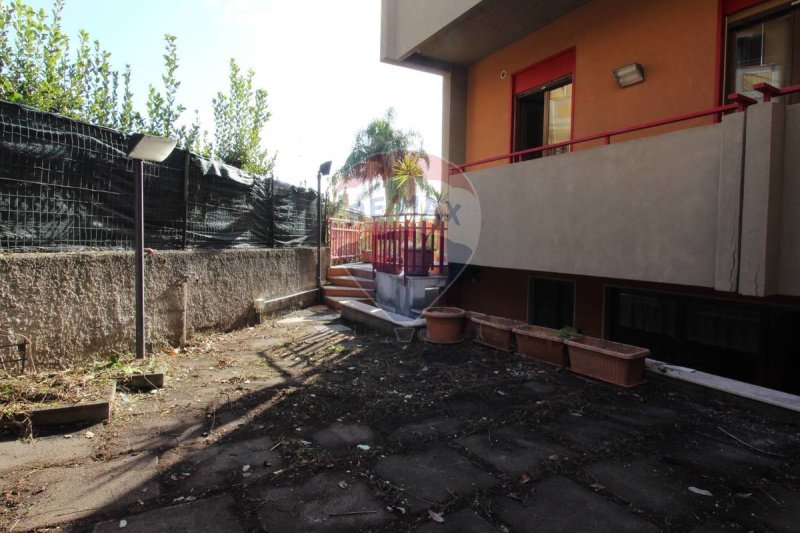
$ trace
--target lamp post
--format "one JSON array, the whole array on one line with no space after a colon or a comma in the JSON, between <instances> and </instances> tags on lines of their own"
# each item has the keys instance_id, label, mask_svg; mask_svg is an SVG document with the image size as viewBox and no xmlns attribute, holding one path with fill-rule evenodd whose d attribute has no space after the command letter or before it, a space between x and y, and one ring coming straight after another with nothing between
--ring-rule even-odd
<instances>
[{"instance_id":1,"label":"lamp post","mask_svg":"<svg viewBox=\"0 0 800 533\"><path fill-rule=\"evenodd\" d=\"M322 276L321 249L322 237L322 214L321 177L329 175L332 162L328 161L321 164L318 170L317 177L317 191L318 195L317 199L317 203L318 217L317 215L318 229L317 256L317 279L318 299L322 302L322 286L321 282Z\"/></svg>"},{"instance_id":2,"label":"lamp post","mask_svg":"<svg viewBox=\"0 0 800 533\"><path fill-rule=\"evenodd\" d=\"M135 182L134 186L135 192L134 209L135 221L134 225L135 257L136 330L136 357L140 359L145 357L144 282L144 234L143 203L144 161L162 162L171 154L176 145L176 141L160 137L143 134L135 134L130 139L127 156L134 160Z\"/></svg>"}]
</instances>

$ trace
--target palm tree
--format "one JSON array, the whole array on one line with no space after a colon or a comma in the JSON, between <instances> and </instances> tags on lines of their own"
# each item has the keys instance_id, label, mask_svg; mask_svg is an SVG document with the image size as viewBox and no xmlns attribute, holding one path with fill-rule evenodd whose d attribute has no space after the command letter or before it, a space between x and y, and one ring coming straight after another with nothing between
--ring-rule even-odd
<instances>
[{"instance_id":1,"label":"palm tree","mask_svg":"<svg viewBox=\"0 0 800 533\"><path fill-rule=\"evenodd\" d=\"M394 127L395 112L393 108L389 108L384 117L372 120L365 129L358 132L351 152L341 169L334 176L334 182L351 179L368 185L368 193L372 194L380 183L384 186L386 197L386 214L391 214L401 208L403 203L398 200L396 184L392 181L395 176L395 163L402 160L406 155L414 155L429 164L429 157L422 147L422 142L418 133L412 130L404 131Z\"/></svg>"},{"instance_id":2,"label":"palm tree","mask_svg":"<svg viewBox=\"0 0 800 533\"><path fill-rule=\"evenodd\" d=\"M408 153L400 160L396 161L393 167L393 178L389 180L386 197L390 197L391 205L387 198L387 212L416 212L419 192L424 193L427 198L434 196L437 191L424 179L424 172L420 163L421 155L414 153Z\"/></svg>"}]
</instances>

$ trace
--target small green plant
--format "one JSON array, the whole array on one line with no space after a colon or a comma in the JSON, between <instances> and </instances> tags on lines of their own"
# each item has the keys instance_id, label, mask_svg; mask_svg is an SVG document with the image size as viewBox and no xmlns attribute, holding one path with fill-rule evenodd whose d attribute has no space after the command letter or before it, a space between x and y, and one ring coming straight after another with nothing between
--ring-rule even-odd
<instances>
[{"instance_id":1,"label":"small green plant","mask_svg":"<svg viewBox=\"0 0 800 533\"><path fill-rule=\"evenodd\" d=\"M575 338L581 335L579 333L575 328L571 327L564 327L559 330L557 334L558 337L567 340Z\"/></svg>"}]
</instances>

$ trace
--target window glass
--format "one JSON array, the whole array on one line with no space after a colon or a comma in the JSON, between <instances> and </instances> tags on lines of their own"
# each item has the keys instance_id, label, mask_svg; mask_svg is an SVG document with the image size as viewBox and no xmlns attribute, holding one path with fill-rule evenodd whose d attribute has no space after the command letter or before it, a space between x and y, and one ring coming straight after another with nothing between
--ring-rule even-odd
<instances>
[{"instance_id":1,"label":"window glass","mask_svg":"<svg viewBox=\"0 0 800 533\"><path fill-rule=\"evenodd\" d=\"M572 83L551 90L547 92L548 108L547 137L547 144L554 144L570 140L571 130L572 90Z\"/></svg>"},{"instance_id":2,"label":"window glass","mask_svg":"<svg viewBox=\"0 0 800 533\"><path fill-rule=\"evenodd\" d=\"M729 34L727 88L728 93L737 92L761 101L764 95L752 88L759 83L767 83L776 87L792 85L798 73L796 64L800 58L794 57L792 52L797 37L793 29L797 23L797 10L784 11L768 16L761 15L758 19L746 20L735 25Z\"/></svg>"},{"instance_id":3,"label":"window glass","mask_svg":"<svg viewBox=\"0 0 800 533\"><path fill-rule=\"evenodd\" d=\"M692 302L687 305L686 332L686 340L705 345L734 350L746 353L757 354L759 350L759 334L761 325L760 314L756 311L701 302Z\"/></svg>"},{"instance_id":4,"label":"window glass","mask_svg":"<svg viewBox=\"0 0 800 533\"><path fill-rule=\"evenodd\" d=\"M572 84L570 79L556 81L549 86L524 93L515 97L515 124L514 147L515 151L519 151L568 141L571 137L572 107ZM521 158L524 160L536 158L547 155L569 151L567 146L529 154Z\"/></svg>"}]
</instances>

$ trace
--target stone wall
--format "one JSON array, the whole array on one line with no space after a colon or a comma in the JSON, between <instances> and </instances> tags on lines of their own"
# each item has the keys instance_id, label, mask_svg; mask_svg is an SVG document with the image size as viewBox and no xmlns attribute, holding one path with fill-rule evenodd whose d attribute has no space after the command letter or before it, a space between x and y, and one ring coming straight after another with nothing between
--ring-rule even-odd
<instances>
[{"instance_id":1,"label":"stone wall","mask_svg":"<svg viewBox=\"0 0 800 533\"><path fill-rule=\"evenodd\" d=\"M64 367L96 357L106 359L113 349L125 353L133 349L135 316L134 287L134 256L132 252L82 252L78 253L19 254L0 256L0 323L11 322L11 331L31 337L35 360L39 368ZM158 251L155 256L145 258L147 340L154 346L179 343L183 335L212 330L226 331L246 325L254 317L253 302L256 298L274 299L316 289L316 248L285 248L279 249L200 251ZM327 264L327 252L323 258L323 269Z\"/></svg>"}]
</instances>

